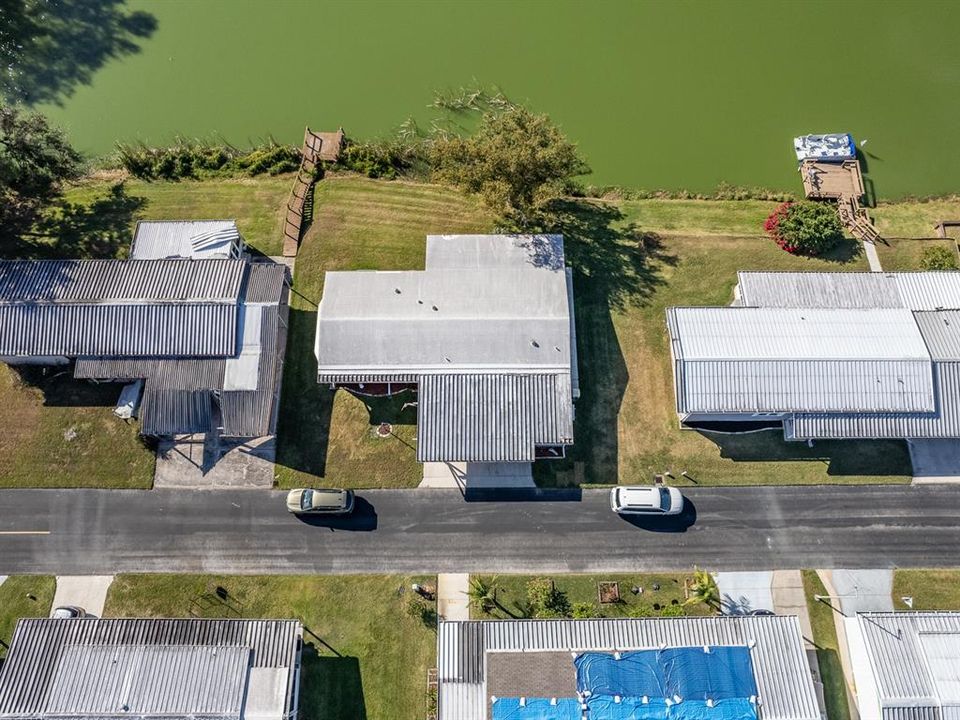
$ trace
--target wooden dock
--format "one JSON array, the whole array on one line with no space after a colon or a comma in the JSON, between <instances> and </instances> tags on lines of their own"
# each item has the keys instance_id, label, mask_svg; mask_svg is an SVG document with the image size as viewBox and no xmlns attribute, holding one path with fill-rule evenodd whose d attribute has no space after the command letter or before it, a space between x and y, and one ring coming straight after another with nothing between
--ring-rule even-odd
<instances>
[{"instance_id":1,"label":"wooden dock","mask_svg":"<svg viewBox=\"0 0 960 720\"><path fill-rule=\"evenodd\" d=\"M335 132L316 132L307 127L304 134L304 139L301 151L301 161L287 205L283 229L283 257L296 257L305 221L312 219L312 190L319 162L336 162L344 142L344 132L341 127Z\"/></svg>"},{"instance_id":2,"label":"wooden dock","mask_svg":"<svg viewBox=\"0 0 960 720\"><path fill-rule=\"evenodd\" d=\"M846 229L859 240L871 242L882 240L866 210L860 204L860 199L866 194L859 161L853 158L839 163L805 160L800 165L799 169L802 179L806 198L813 199L835 200L837 204L839 218Z\"/></svg>"}]
</instances>

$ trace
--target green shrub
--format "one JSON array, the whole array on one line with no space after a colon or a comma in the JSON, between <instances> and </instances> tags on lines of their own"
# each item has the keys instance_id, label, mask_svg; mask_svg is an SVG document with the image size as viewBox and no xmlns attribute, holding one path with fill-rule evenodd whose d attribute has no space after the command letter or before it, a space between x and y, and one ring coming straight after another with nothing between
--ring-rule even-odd
<instances>
[{"instance_id":1,"label":"green shrub","mask_svg":"<svg viewBox=\"0 0 960 720\"><path fill-rule=\"evenodd\" d=\"M555 585L551 579L541 577L529 581L527 585L527 600L533 616L537 618L554 618L569 617L571 613L570 603L565 593L556 589Z\"/></svg>"},{"instance_id":2,"label":"green shrub","mask_svg":"<svg viewBox=\"0 0 960 720\"><path fill-rule=\"evenodd\" d=\"M589 602L575 602L572 607L572 617L575 619L588 619L601 617L600 612L594 604Z\"/></svg>"},{"instance_id":3,"label":"green shrub","mask_svg":"<svg viewBox=\"0 0 960 720\"><path fill-rule=\"evenodd\" d=\"M426 627L435 627L437 620L437 614L434 608L420 597L416 595L412 595L408 597L406 608L407 615L419 621Z\"/></svg>"},{"instance_id":4,"label":"green shrub","mask_svg":"<svg viewBox=\"0 0 960 720\"><path fill-rule=\"evenodd\" d=\"M654 616L654 611L649 606L641 604L627 605L627 615L630 617L638 618Z\"/></svg>"},{"instance_id":5,"label":"green shrub","mask_svg":"<svg viewBox=\"0 0 960 720\"><path fill-rule=\"evenodd\" d=\"M780 247L791 254L813 256L818 256L828 251L843 239L843 229L835 208L829 204L806 201L782 203L766 220L763 227Z\"/></svg>"},{"instance_id":6,"label":"green shrub","mask_svg":"<svg viewBox=\"0 0 960 720\"><path fill-rule=\"evenodd\" d=\"M293 146L271 143L243 151L228 145L213 145L181 140L172 146L159 148L148 147L143 144L118 144L117 157L119 164L133 176L147 180L169 180L192 179L214 176L224 176L257 175L267 173L274 175L298 170L301 152Z\"/></svg>"},{"instance_id":7,"label":"green shrub","mask_svg":"<svg viewBox=\"0 0 960 720\"><path fill-rule=\"evenodd\" d=\"M923 249L919 263L921 269L927 271L933 271L956 270L958 266L955 252L948 248L942 245L932 245Z\"/></svg>"},{"instance_id":8,"label":"green shrub","mask_svg":"<svg viewBox=\"0 0 960 720\"><path fill-rule=\"evenodd\" d=\"M408 174L414 167L423 162L422 155L422 143L416 138L401 139L397 138L388 140L375 140L361 143L347 138L338 159L338 165L343 168L373 178L394 179L400 175Z\"/></svg>"},{"instance_id":9,"label":"green shrub","mask_svg":"<svg viewBox=\"0 0 960 720\"><path fill-rule=\"evenodd\" d=\"M663 607L660 611L660 617L681 617L686 615L685 607L681 604L670 604Z\"/></svg>"}]
</instances>

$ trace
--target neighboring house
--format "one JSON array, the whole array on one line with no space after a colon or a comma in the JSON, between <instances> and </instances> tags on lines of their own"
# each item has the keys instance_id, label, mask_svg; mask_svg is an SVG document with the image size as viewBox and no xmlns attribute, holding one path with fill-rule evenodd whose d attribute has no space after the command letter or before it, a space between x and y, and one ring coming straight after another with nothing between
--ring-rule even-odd
<instances>
[{"instance_id":1,"label":"neighboring house","mask_svg":"<svg viewBox=\"0 0 960 720\"><path fill-rule=\"evenodd\" d=\"M866 438L960 438L960 272L868 273L787 273L741 272L733 307L668 308L666 320L671 342L677 410L683 426L735 432L781 426L787 440Z\"/></svg>"},{"instance_id":2,"label":"neighboring house","mask_svg":"<svg viewBox=\"0 0 960 720\"><path fill-rule=\"evenodd\" d=\"M954 720L960 716L960 612L898 612L894 613L859 613L855 624L847 624L851 662L856 687L859 715L862 720Z\"/></svg>"},{"instance_id":3,"label":"neighboring house","mask_svg":"<svg viewBox=\"0 0 960 720\"><path fill-rule=\"evenodd\" d=\"M23 619L18 622L6 658L0 670L0 720L101 720L121 717L142 720L295 720L297 713L303 626L296 620L150 619Z\"/></svg>"},{"instance_id":4,"label":"neighboring house","mask_svg":"<svg viewBox=\"0 0 960 720\"><path fill-rule=\"evenodd\" d=\"M210 256L201 251L200 259L177 257L184 250L183 239L206 237L211 233L230 233L231 222L208 223L140 223L134 255L149 246L151 255L165 259L0 261L0 360L12 364L59 364L75 361L74 376L82 379L136 381L131 407L138 406L142 434L152 436L213 433L226 437L251 438L275 433L279 385L286 342L287 286L284 265L233 258L233 249Z\"/></svg>"},{"instance_id":5,"label":"neighboring house","mask_svg":"<svg viewBox=\"0 0 960 720\"><path fill-rule=\"evenodd\" d=\"M531 463L536 459L562 457L573 440L573 402L579 395L576 357L571 274L565 265L562 236L451 235L427 237L426 270L395 272L371 271L327 272L318 313L315 353L318 361L318 381L362 395L389 395L407 390L417 390L417 457L421 462L482 464L489 463Z\"/></svg>"},{"instance_id":6,"label":"neighboring house","mask_svg":"<svg viewBox=\"0 0 960 720\"><path fill-rule=\"evenodd\" d=\"M174 257L190 257L200 259L221 259L242 257L245 245L234 220L205 220L203 221L141 221L137 223L130 254L131 259L162 259Z\"/></svg>"},{"instance_id":7,"label":"neighboring house","mask_svg":"<svg viewBox=\"0 0 960 720\"><path fill-rule=\"evenodd\" d=\"M821 720L821 713L797 618L793 616L717 616L705 617L568 620L524 620L441 622L438 631L438 720L582 720L622 720L635 717L650 720Z\"/></svg>"}]
</instances>

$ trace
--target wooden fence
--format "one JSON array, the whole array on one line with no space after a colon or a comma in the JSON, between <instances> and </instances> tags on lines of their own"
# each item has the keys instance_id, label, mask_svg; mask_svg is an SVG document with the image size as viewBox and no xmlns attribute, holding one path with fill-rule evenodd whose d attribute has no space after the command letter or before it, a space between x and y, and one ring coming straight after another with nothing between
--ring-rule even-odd
<instances>
[{"instance_id":1,"label":"wooden fence","mask_svg":"<svg viewBox=\"0 0 960 720\"><path fill-rule=\"evenodd\" d=\"M304 225L312 218L312 188L315 181L318 164L322 161L336 162L344 136L342 128L334 133L316 133L306 126L301 154L301 161L286 208L283 230L283 257L296 257Z\"/></svg>"}]
</instances>

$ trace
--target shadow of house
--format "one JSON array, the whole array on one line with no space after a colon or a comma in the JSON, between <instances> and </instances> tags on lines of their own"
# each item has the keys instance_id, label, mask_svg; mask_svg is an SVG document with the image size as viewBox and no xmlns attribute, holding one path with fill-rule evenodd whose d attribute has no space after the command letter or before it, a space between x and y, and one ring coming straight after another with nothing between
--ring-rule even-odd
<instances>
[{"instance_id":1,"label":"shadow of house","mask_svg":"<svg viewBox=\"0 0 960 720\"><path fill-rule=\"evenodd\" d=\"M298 471L321 477L325 475L335 392L317 382L317 360L313 350L317 321L317 311L291 308L289 315L288 340L278 424L277 464Z\"/></svg>"},{"instance_id":2,"label":"shadow of house","mask_svg":"<svg viewBox=\"0 0 960 720\"><path fill-rule=\"evenodd\" d=\"M25 385L37 388L42 392L45 406L50 407L107 407L114 408L124 383L93 383L87 380L79 380L73 377L72 367L68 365L40 366L10 366L17 374L21 382Z\"/></svg>"},{"instance_id":3,"label":"shadow of house","mask_svg":"<svg viewBox=\"0 0 960 720\"><path fill-rule=\"evenodd\" d=\"M301 681L299 704L299 720L367 720L367 715L363 691L363 687L358 658L352 657L321 655L314 643L306 642L302 650Z\"/></svg>"},{"instance_id":4,"label":"shadow of house","mask_svg":"<svg viewBox=\"0 0 960 720\"><path fill-rule=\"evenodd\" d=\"M599 202L570 200L555 203L543 220L543 230L564 234L567 263L574 272L574 298L580 381L583 392L576 405L575 442L566 459L534 465L535 479L553 485L578 485L583 482L618 482L618 418L629 376L614 324L613 314L647 303L654 292L664 281L660 274L661 266L675 264L676 258L666 250L658 235L640 231L634 224L625 224L625 216L618 207Z\"/></svg>"},{"instance_id":5,"label":"shadow of house","mask_svg":"<svg viewBox=\"0 0 960 720\"><path fill-rule=\"evenodd\" d=\"M0 62L7 71L0 76L0 93L9 100L34 105L45 103L61 104L81 85L91 84L94 74L108 62L140 51L140 41L148 39L158 29L155 16L143 11L128 11L123 0L57 0L42 3L14 0L3 4L3 28L0 34Z\"/></svg>"}]
</instances>

